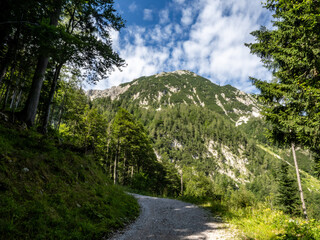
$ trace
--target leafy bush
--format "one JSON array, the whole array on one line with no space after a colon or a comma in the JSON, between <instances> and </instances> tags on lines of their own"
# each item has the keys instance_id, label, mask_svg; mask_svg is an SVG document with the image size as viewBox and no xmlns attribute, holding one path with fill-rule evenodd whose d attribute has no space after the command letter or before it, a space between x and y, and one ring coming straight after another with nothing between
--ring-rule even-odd
<instances>
[{"instance_id":1,"label":"leafy bush","mask_svg":"<svg viewBox=\"0 0 320 240\"><path fill-rule=\"evenodd\" d=\"M320 239L320 222L315 220L306 221L289 219L290 220L286 220L284 225L285 233L283 234L278 235L276 239L287 240L296 240L300 239L311 240L316 240Z\"/></svg>"},{"instance_id":2,"label":"leafy bush","mask_svg":"<svg viewBox=\"0 0 320 240\"><path fill-rule=\"evenodd\" d=\"M253 206L255 203L255 195L251 192L247 190L243 185L239 190L231 192L230 201L230 205L236 209L249 207Z\"/></svg>"},{"instance_id":3,"label":"leafy bush","mask_svg":"<svg viewBox=\"0 0 320 240\"><path fill-rule=\"evenodd\" d=\"M200 172L196 172L192 169L187 169L184 171L185 187L185 191L184 193L186 196L200 198L206 198L212 196L213 196L213 184L211 180L207 177L206 177L204 173Z\"/></svg>"}]
</instances>

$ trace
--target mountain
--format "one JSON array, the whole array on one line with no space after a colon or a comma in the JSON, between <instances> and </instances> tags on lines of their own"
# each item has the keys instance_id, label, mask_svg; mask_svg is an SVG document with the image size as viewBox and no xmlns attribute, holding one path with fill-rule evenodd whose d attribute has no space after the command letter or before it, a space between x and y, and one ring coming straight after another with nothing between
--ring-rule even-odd
<instances>
[{"instance_id":1,"label":"mountain","mask_svg":"<svg viewBox=\"0 0 320 240\"><path fill-rule=\"evenodd\" d=\"M105 110L112 111L120 106L130 110L147 128L155 144L155 150L159 160L165 155L172 161L178 162L190 158L199 162L204 161L209 167L209 172L218 169L219 172L228 176L236 182L244 182L249 180L251 174L248 168L249 161L246 152L257 152L248 145L249 139L236 128L243 123L247 123L251 119L260 119L259 106L255 98L229 85L225 86L219 86L204 78L190 71L180 70L172 72L159 74L147 77L142 77L116 87L104 90L89 90L87 95ZM242 144L238 144L236 138L242 139ZM184 157L180 156L183 152Z\"/></svg>"},{"instance_id":2,"label":"mountain","mask_svg":"<svg viewBox=\"0 0 320 240\"><path fill-rule=\"evenodd\" d=\"M151 76L138 78L129 83L126 83L119 86L104 90L89 90L88 94L91 100L103 97L108 97L112 100L130 101L133 104L146 109L151 108L155 108L158 112L163 108L180 104L193 105L214 111L227 117L238 125L248 121L252 117L259 117L259 105L255 98L229 85L220 87L209 80L197 75L192 72L184 70L180 70L167 73L165 72Z\"/></svg>"},{"instance_id":3,"label":"mountain","mask_svg":"<svg viewBox=\"0 0 320 240\"><path fill-rule=\"evenodd\" d=\"M111 122L119 107L125 108L132 114L145 126L153 143L155 152L159 162L172 164L183 175L186 193L196 190L190 194L200 195L207 191L213 191L217 194L223 194L227 188L237 189L242 185L246 185L260 200L277 193L277 172L282 162L286 162L291 165L292 175L294 174L290 152L269 145L263 133L267 126L259 112L261 107L256 98L229 85L219 86L204 78L186 70L177 71L142 77L116 87L104 90L89 90L87 94L98 109L110 117ZM319 191L319 182L310 175L312 168L309 153L302 150L298 152L300 166L304 171L304 183L308 185L310 193Z\"/></svg>"}]
</instances>

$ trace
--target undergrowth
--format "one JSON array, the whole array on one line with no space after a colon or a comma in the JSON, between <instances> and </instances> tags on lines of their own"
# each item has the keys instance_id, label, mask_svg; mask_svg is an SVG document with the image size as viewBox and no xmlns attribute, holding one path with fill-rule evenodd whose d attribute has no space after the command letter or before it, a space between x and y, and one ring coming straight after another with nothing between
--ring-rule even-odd
<instances>
[{"instance_id":1,"label":"undergrowth","mask_svg":"<svg viewBox=\"0 0 320 240\"><path fill-rule=\"evenodd\" d=\"M320 240L320 221L314 220L314 219L307 221L299 217L292 217L279 210L269 208L267 205L259 203L252 206L243 207L235 206L229 201L224 200L220 201L216 200L208 200L202 202L200 205L210 210L214 215L223 217L222 218L227 222L234 226L238 231L240 239L251 240Z\"/></svg>"},{"instance_id":2,"label":"undergrowth","mask_svg":"<svg viewBox=\"0 0 320 240\"><path fill-rule=\"evenodd\" d=\"M32 130L25 130L10 126L0 124L0 233L1 239L100 239L107 236L115 230L122 227L127 223L133 220L139 213L139 208L137 202L133 197L126 194L118 187L113 185L107 177L102 167L89 156L85 156L58 143L58 139L45 137Z\"/></svg>"},{"instance_id":3,"label":"undergrowth","mask_svg":"<svg viewBox=\"0 0 320 240\"><path fill-rule=\"evenodd\" d=\"M179 197L178 199L198 205L210 211L214 217L222 218L224 222L230 223L231 227L230 231L234 231L237 235L236 238L247 240L320 240L320 221L314 219L307 221L300 217L293 217L286 214L280 210L270 208L270 203L263 203L254 201L254 196L249 197L249 194L242 194L238 192L233 192L230 194L225 194L229 196L214 196L201 198L190 196Z\"/></svg>"}]
</instances>

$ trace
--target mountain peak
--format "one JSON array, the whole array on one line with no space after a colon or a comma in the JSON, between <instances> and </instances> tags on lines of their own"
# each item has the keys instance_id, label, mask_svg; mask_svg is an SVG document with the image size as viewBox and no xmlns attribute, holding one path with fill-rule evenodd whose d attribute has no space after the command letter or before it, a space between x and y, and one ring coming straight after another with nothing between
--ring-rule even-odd
<instances>
[{"instance_id":1,"label":"mountain peak","mask_svg":"<svg viewBox=\"0 0 320 240\"><path fill-rule=\"evenodd\" d=\"M236 126L246 123L251 117L259 117L259 105L256 100L250 95L230 86L219 86L213 83L209 80L187 70L178 70L171 72L164 72L154 75L141 77L130 82L119 86L104 90L96 90L88 91L88 95L92 100L98 98L110 98L111 101L118 101L128 106L130 105L139 106L145 109L152 109L159 111L162 109L171 108L181 104L188 105L193 105L211 110L224 116L234 122Z\"/></svg>"},{"instance_id":2,"label":"mountain peak","mask_svg":"<svg viewBox=\"0 0 320 240\"><path fill-rule=\"evenodd\" d=\"M166 76L174 74L181 75L179 76L186 75L190 75L197 76L196 74L188 70L175 70L177 71L167 72L162 72L158 74L155 75L156 79L158 77Z\"/></svg>"}]
</instances>

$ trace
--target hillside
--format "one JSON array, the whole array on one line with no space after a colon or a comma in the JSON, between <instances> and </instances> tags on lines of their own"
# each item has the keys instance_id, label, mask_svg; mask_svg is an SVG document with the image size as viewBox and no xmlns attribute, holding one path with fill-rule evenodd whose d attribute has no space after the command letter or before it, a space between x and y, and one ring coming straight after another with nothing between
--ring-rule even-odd
<instances>
[{"instance_id":1,"label":"hillside","mask_svg":"<svg viewBox=\"0 0 320 240\"><path fill-rule=\"evenodd\" d=\"M175 166L179 174L183 174L184 184L184 193L197 196L214 195L224 195L227 188L236 189L243 185L255 194L255 199L262 201L271 195L275 205L278 192L278 172L283 162L290 164L290 173L293 179L294 174L290 152L269 145L263 133L266 126L259 112L260 105L254 97L238 90L231 86L218 86L206 79L188 71L177 71L169 73L162 73L147 77L142 77L125 84L105 90L90 90L87 94L93 100L93 105L103 112L107 112L112 119L118 107L125 108L131 113L145 126L154 145L154 149L159 162ZM319 187L311 187L309 179L318 186L318 181L307 173L312 173L312 161L307 151L298 151L299 163L304 172L303 177L304 185L311 203L320 196ZM314 216L319 216L320 210L316 205L313 210Z\"/></svg>"},{"instance_id":2,"label":"hillside","mask_svg":"<svg viewBox=\"0 0 320 240\"><path fill-rule=\"evenodd\" d=\"M137 202L133 197L125 194L121 188L113 185L100 165L90 156L84 154L72 145L59 143L59 138L56 136L46 137L32 130L24 129L22 125L15 125L1 121L0 126L0 239L101 239L130 222L139 214L139 208Z\"/></svg>"}]
</instances>

